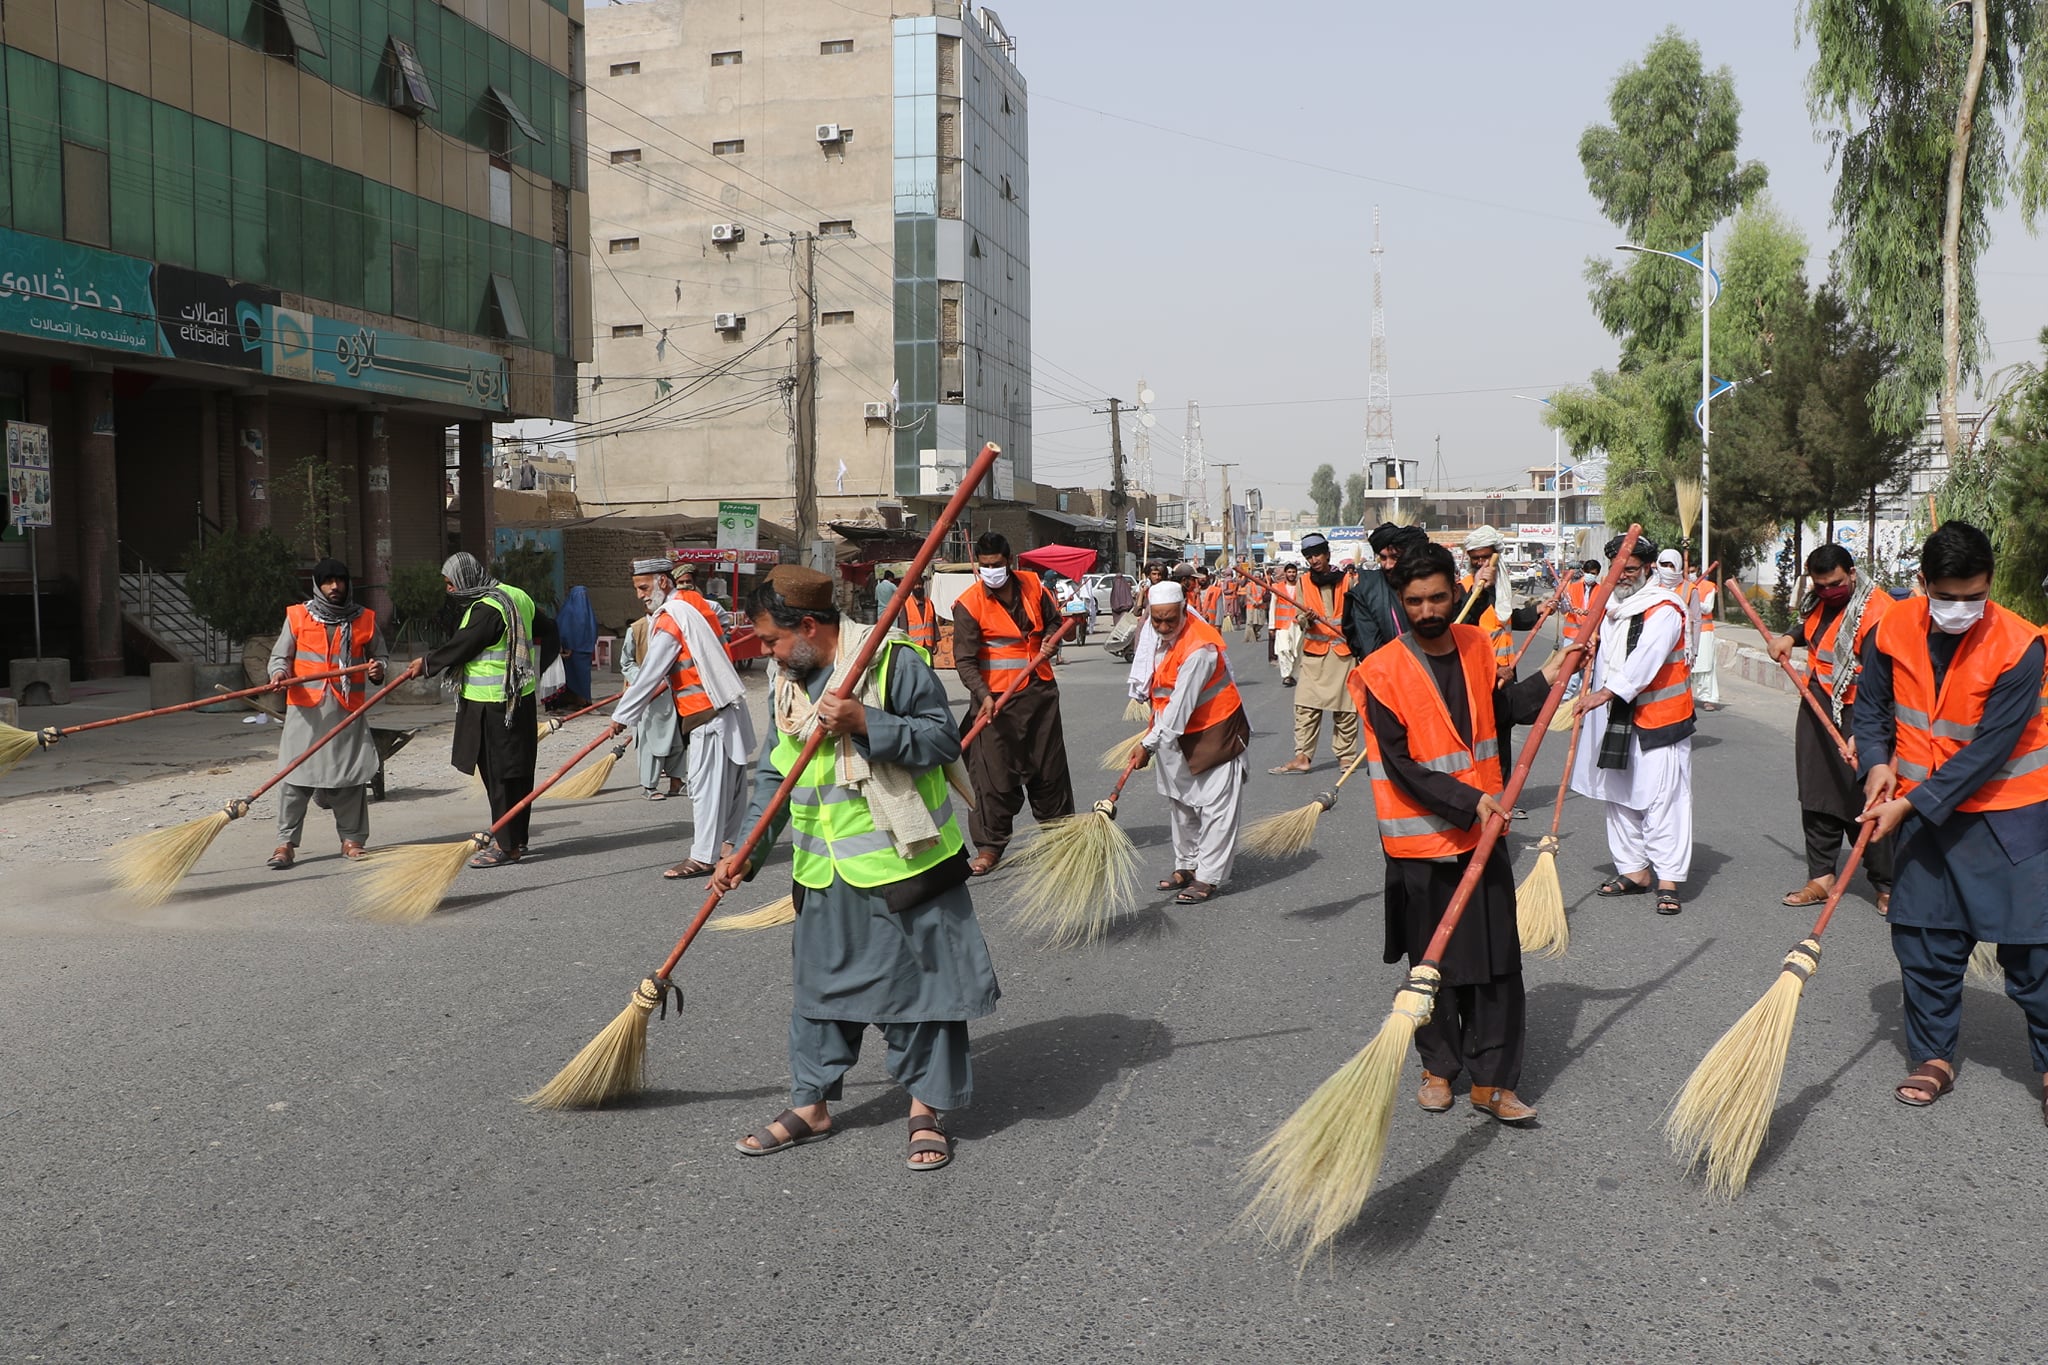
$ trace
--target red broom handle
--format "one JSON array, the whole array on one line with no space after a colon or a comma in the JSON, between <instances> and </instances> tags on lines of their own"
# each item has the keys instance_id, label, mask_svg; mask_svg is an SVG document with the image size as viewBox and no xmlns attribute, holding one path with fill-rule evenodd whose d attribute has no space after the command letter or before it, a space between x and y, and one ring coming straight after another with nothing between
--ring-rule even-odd
<instances>
[{"instance_id":1,"label":"red broom handle","mask_svg":"<svg viewBox=\"0 0 2048 1365\"><path fill-rule=\"evenodd\" d=\"M1861 831L1832 887L1830 894L1810 936L1817 941L1827 927L1876 830L1876 821L1868 818L1866 812Z\"/></svg>"},{"instance_id":2,"label":"red broom handle","mask_svg":"<svg viewBox=\"0 0 2048 1365\"><path fill-rule=\"evenodd\" d=\"M608 726L545 779L537 784L529 794L513 805L489 827L488 834L495 835L511 820L531 805L550 788L565 777L577 763L613 738L613 733Z\"/></svg>"},{"instance_id":3,"label":"red broom handle","mask_svg":"<svg viewBox=\"0 0 2048 1365\"><path fill-rule=\"evenodd\" d=\"M995 709L987 715L977 719L961 741L963 751L989 725L1012 696L1023 689L1031 680L1037 668L1045 664L1063 643L1066 635L1082 618L1075 616L1067 618L1058 631L1048 638L1037 655L1019 676L1010 680L997 694Z\"/></svg>"},{"instance_id":4,"label":"red broom handle","mask_svg":"<svg viewBox=\"0 0 2048 1365\"><path fill-rule=\"evenodd\" d=\"M1788 660L1776 660L1792 682L1805 703L1833 741L1851 768L1856 766L1854 751L1812 693L1808 679L1801 677ZM1764 639L1768 650L1772 635L1734 579L1729 579L1724 585L1740 604L1752 625Z\"/></svg>"},{"instance_id":5,"label":"red broom handle","mask_svg":"<svg viewBox=\"0 0 2048 1365\"><path fill-rule=\"evenodd\" d=\"M1571 770L1575 757L1578 737L1582 729L1585 713L1576 709L1567 750L1567 758L1555 798L1551 836L1555 839L1561 826L1562 808L1568 793ZM1581 688L1580 695L1584 696L1590 685L1594 660L1594 649L1590 644L1585 653L1584 661L1579 670Z\"/></svg>"},{"instance_id":6,"label":"red broom handle","mask_svg":"<svg viewBox=\"0 0 2048 1365\"><path fill-rule=\"evenodd\" d=\"M1480 881L1492 849L1507 826L1507 820L1498 816L1487 820L1461 880L1421 960L1432 966L1438 966L1451 938ZM1538 717L1531 724L1531 737L1518 760L1498 804L1505 810L1515 807L1549 723L1558 708L1567 679L1562 672L1551 687ZM1589 604L1589 623L1602 619L1624 563L1629 560L1642 528L1631 524ZM1588 629L1572 641L1576 647L1591 637Z\"/></svg>"},{"instance_id":7,"label":"red broom handle","mask_svg":"<svg viewBox=\"0 0 2048 1365\"><path fill-rule=\"evenodd\" d=\"M920 549L901 579L913 583L921 578L974 491L990 472L1002 451L994 442L986 443L949 500L936 517ZM746 862L762 840L826 736L823 726L815 726L792 766L732 856ZM909 594L901 591L891 596L832 696L841 700L849 699L888 632L903 613ZM723 894L712 889L654 978L664 984L720 902Z\"/></svg>"},{"instance_id":8,"label":"red broom handle","mask_svg":"<svg viewBox=\"0 0 2048 1365\"><path fill-rule=\"evenodd\" d=\"M423 660L416 660L397 676L365 700L363 705L335 725L291 762L236 804L246 809L346 729L361 720L372 707L404 683L412 679L423 665Z\"/></svg>"},{"instance_id":9,"label":"red broom handle","mask_svg":"<svg viewBox=\"0 0 2048 1365\"><path fill-rule=\"evenodd\" d=\"M1148 755L1141 745L1128 762L1113 790L1108 800L1113 805L1119 798L1129 778L1138 768Z\"/></svg>"},{"instance_id":10,"label":"red broom handle","mask_svg":"<svg viewBox=\"0 0 2048 1365\"><path fill-rule=\"evenodd\" d=\"M1565 587L1565 580L1561 577L1557 588L1550 599L1546 601L1523 644L1517 649L1511 665L1518 669L1522 658L1536 638L1536 634L1561 601Z\"/></svg>"},{"instance_id":11,"label":"red broom handle","mask_svg":"<svg viewBox=\"0 0 2048 1365\"><path fill-rule=\"evenodd\" d=\"M42 732L53 738L201 708L223 702L281 690L293 685L329 681L365 671L371 666L366 663L330 672L289 677L283 682L268 682L251 688L215 694L186 703L148 710L123 716L58 728Z\"/></svg>"},{"instance_id":12,"label":"red broom handle","mask_svg":"<svg viewBox=\"0 0 2048 1365\"><path fill-rule=\"evenodd\" d=\"M1340 642L1344 636L1340 624L1302 604L1297 597L1275 582L1268 585L1270 591L1282 599L1294 605L1299 612L1313 621L1336 634Z\"/></svg>"},{"instance_id":13,"label":"red broom handle","mask_svg":"<svg viewBox=\"0 0 2048 1365\"><path fill-rule=\"evenodd\" d=\"M594 702L589 705L565 716L549 718L550 734L569 722L582 717L596 710L619 701L624 695L624 691Z\"/></svg>"}]
</instances>

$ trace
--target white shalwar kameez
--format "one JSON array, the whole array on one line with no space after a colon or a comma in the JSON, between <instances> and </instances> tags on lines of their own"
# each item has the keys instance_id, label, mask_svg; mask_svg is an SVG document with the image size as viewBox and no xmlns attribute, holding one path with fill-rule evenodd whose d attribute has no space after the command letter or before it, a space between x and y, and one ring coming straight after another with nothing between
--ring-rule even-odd
<instances>
[{"instance_id":1,"label":"white shalwar kameez","mask_svg":"<svg viewBox=\"0 0 2048 1365\"><path fill-rule=\"evenodd\" d=\"M691 732L686 783L693 810L693 838L689 857L700 863L716 863L725 843L738 841L749 798L747 770L756 739L739 674L706 618L690 603L672 595L656 615L667 614L680 628L712 708L711 717ZM611 714L613 721L631 727L651 703L673 706L666 683L679 653L675 638L664 630L650 630L647 656L640 664L640 672Z\"/></svg>"},{"instance_id":2,"label":"white shalwar kameez","mask_svg":"<svg viewBox=\"0 0 2048 1365\"><path fill-rule=\"evenodd\" d=\"M1608 707L1604 704L1586 716L1574 757L1572 790L1605 803L1608 841L1616 873L1634 876L1649 868L1660 879L1682 884L1689 872L1693 838L1690 737L1660 748L1644 751L1638 734L1630 734L1628 766L1621 769L1602 769L1596 764L1607 725ZM1622 651L1631 619L1610 616L1603 626L1592 685L1628 702L1644 690L1680 641L1686 624L1683 610L1650 613L1634 650ZM1663 590L1648 588L1643 591L1656 595Z\"/></svg>"},{"instance_id":3,"label":"white shalwar kameez","mask_svg":"<svg viewBox=\"0 0 2048 1365\"><path fill-rule=\"evenodd\" d=\"M1156 716L1142 743L1154 756L1157 790L1168 800L1176 869L1192 869L1196 879L1210 885L1221 885L1229 878L1237 849L1247 768L1243 753L1200 774L1192 773L1177 741L1219 661L1215 650L1194 651L1181 665L1172 696ZM1157 632L1147 626L1144 633L1157 639Z\"/></svg>"}]
</instances>

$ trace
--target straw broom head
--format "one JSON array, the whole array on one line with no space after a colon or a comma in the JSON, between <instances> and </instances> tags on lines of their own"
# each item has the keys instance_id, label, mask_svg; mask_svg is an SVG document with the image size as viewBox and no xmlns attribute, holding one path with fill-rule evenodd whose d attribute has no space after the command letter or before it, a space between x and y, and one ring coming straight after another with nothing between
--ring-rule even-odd
<instances>
[{"instance_id":1,"label":"straw broom head","mask_svg":"<svg viewBox=\"0 0 2048 1365\"><path fill-rule=\"evenodd\" d=\"M1574 723L1574 705L1561 705L1553 716L1547 727L1546 733L1563 733L1571 730Z\"/></svg>"},{"instance_id":2,"label":"straw broom head","mask_svg":"<svg viewBox=\"0 0 2048 1365\"><path fill-rule=\"evenodd\" d=\"M0 724L0 775L4 775L38 747L37 736L32 732L10 725Z\"/></svg>"},{"instance_id":3,"label":"straw broom head","mask_svg":"<svg viewBox=\"0 0 2048 1365\"><path fill-rule=\"evenodd\" d=\"M1136 698L1131 698L1127 700L1123 715L1126 721L1134 723L1147 723L1151 718L1151 711L1144 702Z\"/></svg>"},{"instance_id":4,"label":"straw broom head","mask_svg":"<svg viewBox=\"0 0 2048 1365\"><path fill-rule=\"evenodd\" d=\"M1333 794L1326 793L1302 807L1254 822L1244 830L1239 843L1240 854L1256 859L1280 860L1299 856L1312 846L1321 815L1334 804Z\"/></svg>"},{"instance_id":5,"label":"straw broom head","mask_svg":"<svg viewBox=\"0 0 2048 1365\"><path fill-rule=\"evenodd\" d=\"M135 897L140 905L150 908L160 904L170 896L219 834L238 814L232 807L202 817L132 838L117 846L111 856L115 884ZM246 804L239 803L246 814Z\"/></svg>"},{"instance_id":6,"label":"straw broom head","mask_svg":"<svg viewBox=\"0 0 2048 1365\"><path fill-rule=\"evenodd\" d=\"M766 928L792 923L797 919L797 912L792 896L786 895L753 911L728 914L709 921L706 927L713 930L738 931Z\"/></svg>"},{"instance_id":7,"label":"straw broom head","mask_svg":"<svg viewBox=\"0 0 2048 1365\"><path fill-rule=\"evenodd\" d=\"M558 730L561 726L560 719L550 718L537 723L536 742L543 741Z\"/></svg>"},{"instance_id":8,"label":"straw broom head","mask_svg":"<svg viewBox=\"0 0 2048 1365\"><path fill-rule=\"evenodd\" d=\"M1146 733L1142 732L1112 746L1101 754L1098 765L1105 771L1121 772L1132 763Z\"/></svg>"},{"instance_id":9,"label":"straw broom head","mask_svg":"<svg viewBox=\"0 0 2048 1365\"><path fill-rule=\"evenodd\" d=\"M1537 859L1529 874L1517 889L1517 922L1521 951L1545 958L1561 957L1568 950L1569 930L1555 858L1558 842L1556 835L1546 835L1539 841Z\"/></svg>"},{"instance_id":10,"label":"straw broom head","mask_svg":"<svg viewBox=\"0 0 2048 1365\"><path fill-rule=\"evenodd\" d=\"M1260 1186L1239 1220L1277 1247L1300 1242L1302 1266L1357 1218L1372 1190L1384 1156L1400 1078L1417 1029L1430 1018L1441 975L1436 968L1427 964L1413 968L1377 1036L1316 1090L1247 1162L1242 1182Z\"/></svg>"},{"instance_id":11,"label":"straw broom head","mask_svg":"<svg viewBox=\"0 0 2048 1365\"><path fill-rule=\"evenodd\" d=\"M623 753L623 745L573 776L556 783L545 790L539 799L568 800L585 800L597 796L602 790Z\"/></svg>"},{"instance_id":12,"label":"straw broom head","mask_svg":"<svg viewBox=\"0 0 2048 1365\"><path fill-rule=\"evenodd\" d=\"M1138 857L1129 839L1115 824L1113 802L1103 800L1090 810L1047 823L1011 862L1020 874L1015 920L1023 930L1047 934L1048 946L1062 948L1090 943L1135 907Z\"/></svg>"},{"instance_id":13,"label":"straw broom head","mask_svg":"<svg viewBox=\"0 0 2048 1365\"><path fill-rule=\"evenodd\" d=\"M1819 940L1808 937L1786 956L1781 973L1766 992L1711 1048L1678 1095L1665 1124L1665 1136L1674 1153L1685 1160L1689 1171L1705 1163L1708 1190L1732 1199L1740 1193L1765 1138L1780 1087L1804 983L1818 966Z\"/></svg>"},{"instance_id":14,"label":"straw broom head","mask_svg":"<svg viewBox=\"0 0 2048 1365\"><path fill-rule=\"evenodd\" d=\"M445 843L404 845L370 853L357 898L357 913L364 918L383 923L416 924L431 916L471 856L491 842L487 834Z\"/></svg>"},{"instance_id":15,"label":"straw broom head","mask_svg":"<svg viewBox=\"0 0 2048 1365\"><path fill-rule=\"evenodd\" d=\"M521 1099L523 1104L546 1109L592 1108L640 1093L645 1086L644 1063L649 1014L662 1003L671 987L647 977L638 986L630 1003L546 1085Z\"/></svg>"},{"instance_id":16,"label":"straw broom head","mask_svg":"<svg viewBox=\"0 0 2048 1365\"><path fill-rule=\"evenodd\" d=\"M1998 944L1980 941L1974 946L1968 963L1967 976L1987 986L2002 987L2004 980L2004 971L1997 957Z\"/></svg>"},{"instance_id":17,"label":"straw broom head","mask_svg":"<svg viewBox=\"0 0 2048 1365\"><path fill-rule=\"evenodd\" d=\"M1694 527L1697 523L1701 501L1701 487L1697 478L1681 477L1674 481L1676 497L1676 508L1683 538L1690 541Z\"/></svg>"}]
</instances>

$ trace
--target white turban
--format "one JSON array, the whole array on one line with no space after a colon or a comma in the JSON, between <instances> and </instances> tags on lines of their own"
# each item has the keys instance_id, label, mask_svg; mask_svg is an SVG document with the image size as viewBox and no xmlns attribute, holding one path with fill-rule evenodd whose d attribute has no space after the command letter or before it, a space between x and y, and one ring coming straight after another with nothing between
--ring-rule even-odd
<instances>
[{"instance_id":1,"label":"white turban","mask_svg":"<svg viewBox=\"0 0 2048 1365\"><path fill-rule=\"evenodd\" d=\"M1483 525L1469 533L1464 542L1463 548L1468 552L1478 549L1491 549L1498 550L1503 544L1503 537L1497 529L1490 525Z\"/></svg>"},{"instance_id":2,"label":"white turban","mask_svg":"<svg viewBox=\"0 0 2048 1365\"><path fill-rule=\"evenodd\" d=\"M1147 596L1147 606L1185 603L1185 594L1180 582L1167 580L1151 586Z\"/></svg>"}]
</instances>

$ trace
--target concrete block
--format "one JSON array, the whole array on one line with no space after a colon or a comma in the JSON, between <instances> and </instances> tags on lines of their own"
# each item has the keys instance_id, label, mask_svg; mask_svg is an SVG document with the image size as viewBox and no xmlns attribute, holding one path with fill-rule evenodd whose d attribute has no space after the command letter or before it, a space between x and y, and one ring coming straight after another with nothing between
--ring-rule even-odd
<instances>
[{"instance_id":1,"label":"concrete block","mask_svg":"<svg viewBox=\"0 0 2048 1365\"><path fill-rule=\"evenodd\" d=\"M11 697L0 698L0 723L19 728L19 704Z\"/></svg>"},{"instance_id":2,"label":"concrete block","mask_svg":"<svg viewBox=\"0 0 2048 1365\"><path fill-rule=\"evenodd\" d=\"M67 705L70 700L70 665L68 659L45 659L17 658L9 661L9 684L16 700L23 706L50 705Z\"/></svg>"},{"instance_id":3,"label":"concrete block","mask_svg":"<svg viewBox=\"0 0 2048 1365\"><path fill-rule=\"evenodd\" d=\"M245 680L243 667L239 663L230 665L194 664L194 698L211 695L218 690L240 690L250 685ZM248 699L219 702L199 709L205 713L238 712L253 709Z\"/></svg>"},{"instance_id":4,"label":"concrete block","mask_svg":"<svg viewBox=\"0 0 2048 1365\"><path fill-rule=\"evenodd\" d=\"M193 700L197 697L195 665L187 660L161 663L152 663L150 671L150 708L157 709L182 704Z\"/></svg>"}]
</instances>

